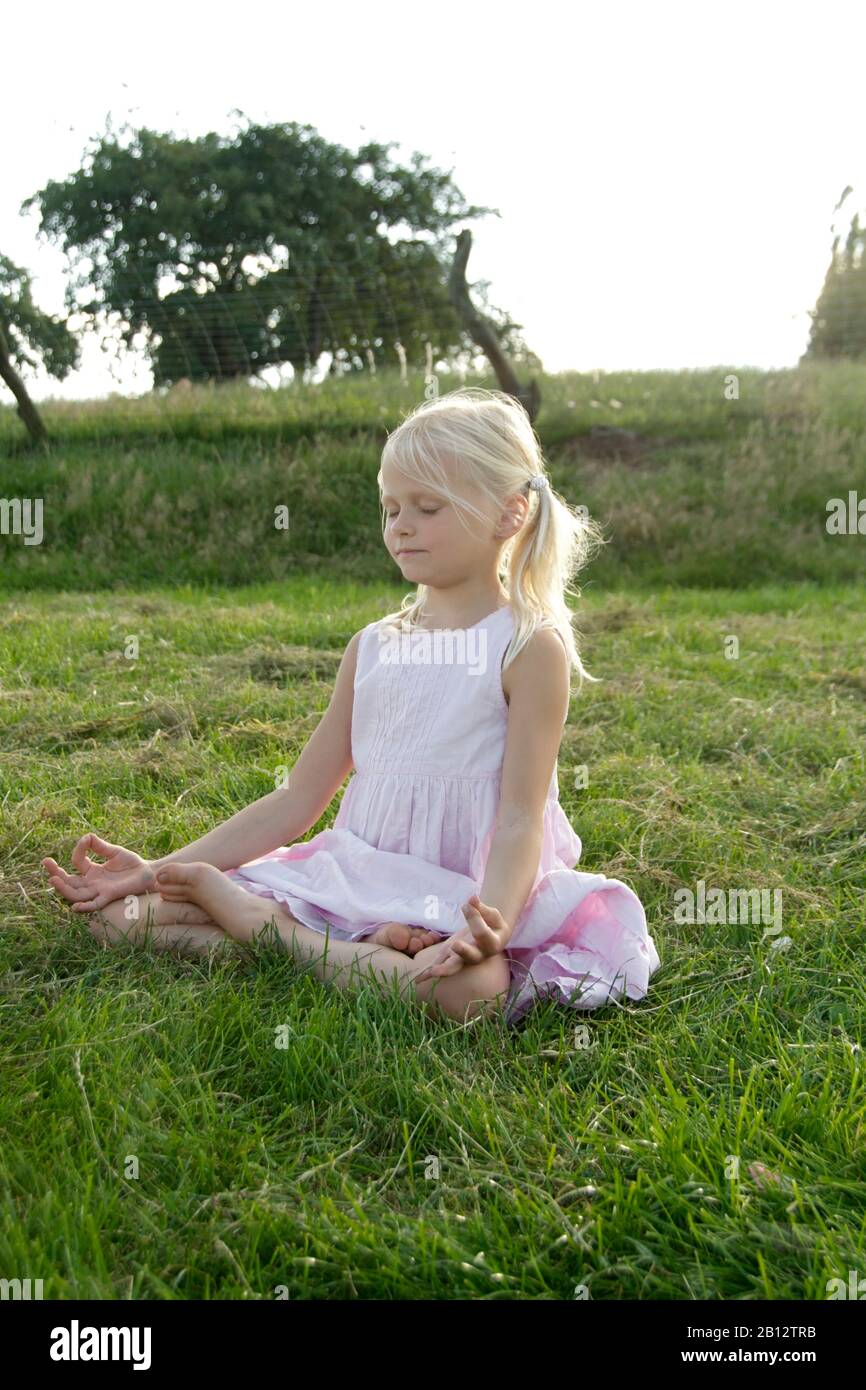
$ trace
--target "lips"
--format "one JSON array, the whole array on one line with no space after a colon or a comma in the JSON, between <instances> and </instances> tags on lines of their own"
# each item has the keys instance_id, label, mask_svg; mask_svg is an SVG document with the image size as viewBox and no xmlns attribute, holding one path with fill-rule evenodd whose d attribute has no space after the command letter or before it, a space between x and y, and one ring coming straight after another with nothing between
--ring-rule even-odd
<instances>
[{"instance_id":1,"label":"lips","mask_svg":"<svg viewBox=\"0 0 866 1390\"><path fill-rule=\"evenodd\" d=\"M419 549L405 549L397 552L398 556L409 555L420 553L425 553Z\"/></svg>"}]
</instances>

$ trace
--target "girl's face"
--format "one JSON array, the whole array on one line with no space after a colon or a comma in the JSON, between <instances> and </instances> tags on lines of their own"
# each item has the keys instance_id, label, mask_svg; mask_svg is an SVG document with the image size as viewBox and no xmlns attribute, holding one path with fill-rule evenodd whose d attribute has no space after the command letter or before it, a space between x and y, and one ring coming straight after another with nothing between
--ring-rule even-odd
<instances>
[{"instance_id":1,"label":"girl's face","mask_svg":"<svg viewBox=\"0 0 866 1390\"><path fill-rule=\"evenodd\" d=\"M479 567L480 552L487 545L493 545L492 529L475 522L479 535L472 535L473 517L461 521L453 505L425 485L390 468L382 467L382 503L387 515L384 536L387 548L407 578L413 582L438 584L459 579Z\"/></svg>"}]
</instances>

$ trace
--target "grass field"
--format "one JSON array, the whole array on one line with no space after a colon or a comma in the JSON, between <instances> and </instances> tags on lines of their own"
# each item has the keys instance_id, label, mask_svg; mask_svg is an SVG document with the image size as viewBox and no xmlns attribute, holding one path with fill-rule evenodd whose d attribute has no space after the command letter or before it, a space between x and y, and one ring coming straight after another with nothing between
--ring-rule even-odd
<instances>
[{"instance_id":1,"label":"grass field","mask_svg":"<svg viewBox=\"0 0 866 1390\"><path fill-rule=\"evenodd\" d=\"M44 498L44 542L34 546L0 534L0 579L8 591L119 589L135 592L156 585L234 586L302 576L333 577L366 585L400 582L381 542L376 476L385 435L424 394L423 378L381 379L370 385L339 383L271 393L227 387L182 392L179 398L45 406L54 446L46 458L23 448L23 429L10 408L0 412L0 496ZM610 538L591 571L591 582L605 590L672 585L736 588L779 580L864 581L864 538L827 534L827 499L866 491L866 364L773 373L739 372L738 399L725 399L725 370L699 372L556 376L543 381L543 407L536 423L554 485L573 504L586 505ZM288 529L276 529L274 508L288 507ZM440 392L461 385L459 380L440 379ZM628 439L610 438L610 429L627 431Z\"/></svg>"},{"instance_id":2,"label":"grass field","mask_svg":"<svg viewBox=\"0 0 866 1390\"><path fill-rule=\"evenodd\" d=\"M624 879L643 900L662 963L645 1002L582 1014L540 1004L516 1030L485 1018L466 1027L436 1022L372 991L332 991L266 946L207 963L128 948L100 949L81 920L44 888L41 857L61 860L88 828L154 857L179 847L273 788L274 768L294 761L324 710L347 638L403 595L376 533L377 417L399 420L394 383L331 392L317 419L295 416L293 443L257 399L215 452L190 404L183 427L149 405L55 410L63 440L45 460L11 448L12 423L0 417L1 495L46 497L46 542L23 558L19 538L2 536L6 588L0 612L0 1035L5 1080L0 1097L0 1275L43 1279L45 1298L270 1298L284 1285L292 1298L572 1299L583 1285L593 1299L825 1299L827 1280L866 1270L863 1203L866 824L866 536L826 536L825 500L866 488L866 368L796 374L740 373L741 401L726 403L707 373L545 381L550 466L560 491L608 522L612 541L585 577L579 609L585 662L604 681L574 696L558 764L562 803L585 844L580 868ZM766 940L761 924L676 921L673 894L700 881L722 889L781 889L784 939ZM612 422L638 437L614 456L589 427ZM285 500L297 521L277 540L264 513ZM198 506L178 525L173 505L185 498ZM128 635L139 636L139 660L123 655ZM613 416L589 399L623 401Z\"/></svg>"}]
</instances>

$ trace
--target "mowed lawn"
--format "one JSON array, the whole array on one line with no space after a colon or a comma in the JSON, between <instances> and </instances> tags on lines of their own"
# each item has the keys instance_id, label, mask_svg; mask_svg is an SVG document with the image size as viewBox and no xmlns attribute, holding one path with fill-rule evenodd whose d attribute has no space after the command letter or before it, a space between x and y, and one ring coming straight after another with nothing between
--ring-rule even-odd
<instances>
[{"instance_id":1,"label":"mowed lawn","mask_svg":"<svg viewBox=\"0 0 866 1390\"><path fill-rule=\"evenodd\" d=\"M229 958L204 963L129 947L104 949L47 885L38 861L48 853L67 865L76 838L91 829L153 857L177 849L273 788L277 768L293 764L327 704L340 656L352 632L397 603L405 588L295 574L260 587L67 593L11 592L0 610L0 1045L0 1276L43 1279L45 1298L333 1298L677 1299L826 1298L827 1281L866 1268L863 1198L866 1097L863 1026L866 997L866 626L862 585L795 583L746 588L588 588L578 606L585 662L604 681L574 696L559 758L560 799L585 845L580 868L625 879L643 899L662 963L645 1001L586 1014L543 1003L513 1030L498 1020L440 1024L367 986L355 995L326 987L273 948L230 948ZM759 923L678 921L677 889L722 888L782 890L783 937Z\"/></svg>"}]
</instances>

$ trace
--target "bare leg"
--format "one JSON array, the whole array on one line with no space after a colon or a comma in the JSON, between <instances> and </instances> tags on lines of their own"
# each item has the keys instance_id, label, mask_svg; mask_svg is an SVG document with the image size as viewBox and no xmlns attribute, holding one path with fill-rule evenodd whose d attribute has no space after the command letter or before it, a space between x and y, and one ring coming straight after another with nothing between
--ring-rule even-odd
<instances>
[{"instance_id":1,"label":"bare leg","mask_svg":"<svg viewBox=\"0 0 866 1390\"><path fill-rule=\"evenodd\" d=\"M124 939L139 946L149 942L156 951L173 950L192 957L200 956L231 942L232 938L215 922L205 910L192 903L168 903L155 893L138 896L132 920L126 916L124 902L117 901L93 913L89 925L93 935L108 946Z\"/></svg>"},{"instance_id":2,"label":"bare leg","mask_svg":"<svg viewBox=\"0 0 866 1390\"><path fill-rule=\"evenodd\" d=\"M393 989L425 1006L425 1011L437 1018L441 1013L461 1020L480 1012L495 1013L504 1001L510 983L510 970L503 954L473 966L465 966L454 977L435 977L416 985L414 978L432 963L441 949L441 943L430 945L410 957L402 951L364 941L352 942L324 935L298 922L289 911L272 900L248 893L208 864L172 864L164 891L183 896L205 910L232 938L249 943L263 934L286 944L295 962L309 964L316 977L341 988L354 988L371 981L388 995ZM170 903L172 908L182 905L183 897Z\"/></svg>"}]
</instances>

